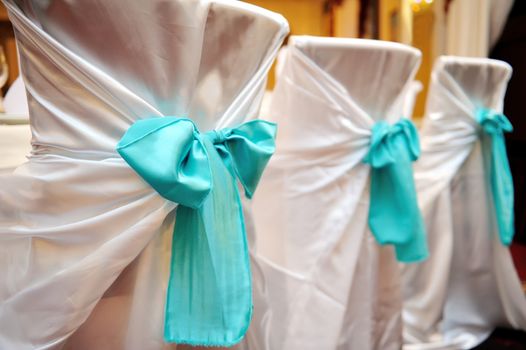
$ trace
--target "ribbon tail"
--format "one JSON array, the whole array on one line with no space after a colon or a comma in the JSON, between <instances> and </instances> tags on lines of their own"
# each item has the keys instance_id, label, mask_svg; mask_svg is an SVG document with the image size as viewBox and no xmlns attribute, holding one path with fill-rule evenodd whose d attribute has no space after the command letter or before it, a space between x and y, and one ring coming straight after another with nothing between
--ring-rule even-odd
<instances>
[{"instance_id":1,"label":"ribbon tail","mask_svg":"<svg viewBox=\"0 0 526 350\"><path fill-rule=\"evenodd\" d=\"M425 232L423 220L417 219L415 222L415 233L412 238L412 239L405 243L396 244L394 247L397 260L402 263L414 263L423 261L427 258L429 254L427 246L427 238Z\"/></svg>"},{"instance_id":2,"label":"ribbon tail","mask_svg":"<svg viewBox=\"0 0 526 350\"><path fill-rule=\"evenodd\" d=\"M422 261L428 257L428 248L423 219L418 204L412 168L412 157L400 139L399 135L397 140L393 140L392 147L397 147L398 160L392 163L379 168L371 168L371 184L369 218L369 225L372 232L379 244L391 244L395 246L395 250L398 261L408 263Z\"/></svg>"},{"instance_id":3,"label":"ribbon tail","mask_svg":"<svg viewBox=\"0 0 526 350\"><path fill-rule=\"evenodd\" d=\"M514 233L514 214L513 210L514 204L514 196L513 181L506 151L506 148L503 133L493 134L491 138L491 165L490 170L491 178L490 182L495 209L495 211L500 240L505 245L511 244Z\"/></svg>"},{"instance_id":4,"label":"ribbon tail","mask_svg":"<svg viewBox=\"0 0 526 350\"><path fill-rule=\"evenodd\" d=\"M166 341L184 344L210 346L231 346L242 340L248 328L252 312L252 298L249 256L242 213L241 203L236 182L209 141L203 140L209 157L212 176L212 191L198 210L182 206L178 206L172 248L171 270L167 295L164 336Z\"/></svg>"}]
</instances>

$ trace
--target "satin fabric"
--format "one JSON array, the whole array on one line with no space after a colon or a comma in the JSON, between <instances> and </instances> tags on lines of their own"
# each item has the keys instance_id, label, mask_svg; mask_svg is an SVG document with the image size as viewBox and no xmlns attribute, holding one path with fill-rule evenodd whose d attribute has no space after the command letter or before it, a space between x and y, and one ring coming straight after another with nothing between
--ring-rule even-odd
<instances>
[{"instance_id":1,"label":"satin fabric","mask_svg":"<svg viewBox=\"0 0 526 350\"><path fill-rule=\"evenodd\" d=\"M491 186L491 191L499 235L501 242L506 245L510 245L512 241L514 233L514 197L513 181L507 155L504 136L504 132L512 132L513 128L509 120L502 114L497 113L486 109L482 108L476 111L475 119L481 126L483 132L481 136L481 141L483 149L483 157L487 175Z\"/></svg>"},{"instance_id":2,"label":"satin fabric","mask_svg":"<svg viewBox=\"0 0 526 350\"><path fill-rule=\"evenodd\" d=\"M257 120L232 128L211 131L201 135L191 120L173 117L163 117L137 121L127 131L117 146L117 151L135 171L163 197L180 205L177 210L173 239L169 281L165 313L164 338L167 342L209 346L230 346L239 342L244 336L249 326L253 307L249 255L241 203L237 187L236 178L241 182L248 198L252 197L267 162L274 152L275 124Z\"/></svg>"},{"instance_id":3,"label":"satin fabric","mask_svg":"<svg viewBox=\"0 0 526 350\"><path fill-rule=\"evenodd\" d=\"M115 150L118 141L136 120L169 115L188 117L203 131L225 128L255 117L263 91L267 72L288 28L283 17L241 2L217 1L60 1L14 1L5 1L14 27L28 96L34 148L28 162L0 181L0 320L0 349L167 349L176 347L163 342L164 311L171 250L175 204L164 199L137 175ZM251 237L250 215L246 214L249 245ZM254 291L260 288L256 269Z\"/></svg>"},{"instance_id":4,"label":"satin fabric","mask_svg":"<svg viewBox=\"0 0 526 350\"><path fill-rule=\"evenodd\" d=\"M501 242L492 198L489 169L484 166L484 156L491 156L491 148L484 147L481 138L487 137L477 119L477 110L490 109L498 114L502 111L503 99L511 72L509 65L496 60L447 57L440 57L434 67L423 126L420 133L422 150L421 158L415 163L415 177L420 206L423 213L428 235L430 258L419 265L407 265L403 267L404 289L404 327L405 349L470 349L484 340L496 326L526 329L526 301L508 249Z\"/></svg>"},{"instance_id":5,"label":"satin fabric","mask_svg":"<svg viewBox=\"0 0 526 350\"><path fill-rule=\"evenodd\" d=\"M371 177L370 202L368 222L372 233L378 242L383 245L390 244L394 245L397 261L409 263L421 261L427 258L428 252L423 220L418 206L415 186L413 179L412 163L420 156L420 149L417 131L413 123L407 119L402 119L393 125L380 121L373 126L369 151L363 161L371 166Z\"/></svg>"},{"instance_id":6,"label":"satin fabric","mask_svg":"<svg viewBox=\"0 0 526 350\"><path fill-rule=\"evenodd\" d=\"M370 166L362 162L369 150L373 125L382 119L392 125L400 119L405 98L420 61L420 55L417 50L398 44L361 40L292 36L286 51L267 117L279 125L276 153L270 161L253 200L254 218L257 236L256 256L265 277L269 308L264 314L255 309L253 325L265 349L279 350L338 349L400 349L402 342L400 280L398 264L392 247L379 245L368 228Z\"/></svg>"}]
</instances>

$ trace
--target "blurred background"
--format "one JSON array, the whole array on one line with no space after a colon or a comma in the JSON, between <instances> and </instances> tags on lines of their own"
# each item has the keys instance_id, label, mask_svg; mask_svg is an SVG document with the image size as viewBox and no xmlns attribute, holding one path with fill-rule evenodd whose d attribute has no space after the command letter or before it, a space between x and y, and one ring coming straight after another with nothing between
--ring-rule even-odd
<instances>
[{"instance_id":1,"label":"blurred background","mask_svg":"<svg viewBox=\"0 0 526 350\"><path fill-rule=\"evenodd\" d=\"M423 88L416 101L414 116L419 119L424 113L426 92L433 62L438 55L448 55L489 57L492 49L496 44L501 35L514 4L514 0L249 0L249 2L284 15L290 23L291 35L312 35L375 39L399 42L416 47L422 51L422 64L416 79L421 82ZM273 84L273 77L271 73L270 88ZM518 6L525 1L517 0Z\"/></svg>"},{"instance_id":2,"label":"blurred background","mask_svg":"<svg viewBox=\"0 0 526 350\"><path fill-rule=\"evenodd\" d=\"M441 55L447 55L495 58L506 61L513 66L513 75L506 95L504 112L514 125L514 132L506 135L508 152L514 180L516 209L516 232L515 241L511 248L514 259L526 292L526 104L522 103L526 100L526 0L520 0L254 0L249 2L282 14L289 20L291 35L312 35L375 39L393 41L413 46L422 51L422 63L416 77L421 84L421 91L417 96L413 116L418 125L424 113L427 91L434 60ZM268 89L272 89L274 82L274 74L271 70Z\"/></svg>"}]
</instances>

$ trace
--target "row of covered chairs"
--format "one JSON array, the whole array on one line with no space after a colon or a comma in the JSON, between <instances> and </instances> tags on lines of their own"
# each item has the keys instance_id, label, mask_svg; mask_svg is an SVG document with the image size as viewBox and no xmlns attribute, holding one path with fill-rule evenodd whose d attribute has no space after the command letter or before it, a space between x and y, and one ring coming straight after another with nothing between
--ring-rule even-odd
<instances>
[{"instance_id":1,"label":"row of covered chairs","mask_svg":"<svg viewBox=\"0 0 526 350\"><path fill-rule=\"evenodd\" d=\"M390 141L400 131L394 128L408 113L406 100L414 98L413 79L420 62L420 52L407 46L375 41L310 37L292 37L283 57L276 87L263 116L278 123L277 151L269 165L253 203L257 235L256 258L264 272L270 305L267 312L271 349L397 349L403 345L408 349L470 349L485 340L496 326L526 329L526 301L508 249L513 231L513 191L502 136L512 128L502 114L503 100L512 67L504 62L481 58L439 57L434 66L420 138L421 150L414 165L414 181L428 248L414 246L416 256L406 255L394 241L383 238L391 223L401 236L419 224L403 217L403 211L415 215L410 202L402 202L398 218L377 229L371 215L375 202L396 200L379 192L374 165L364 163L375 143L374 127L384 121L393 126L384 139L387 153L401 163L405 159ZM402 179L394 177L381 189L387 192L413 181L411 176Z\"/></svg>"},{"instance_id":2,"label":"row of covered chairs","mask_svg":"<svg viewBox=\"0 0 526 350\"><path fill-rule=\"evenodd\" d=\"M434 67L423 126L419 133L408 117L421 55L418 50L399 44L366 40L292 36L279 64L277 83L263 121L255 121L264 93L267 73L289 28L281 16L241 2L213 0L49 2L5 0L17 37L30 114L32 151L25 163L0 177L0 349L164 349L215 346L257 350L334 349L468 349L482 342L496 326L526 329L526 304L507 246L510 242L509 177L501 133L510 129L502 113L502 101L511 70L507 64L493 60L440 57Z\"/></svg>"}]
</instances>

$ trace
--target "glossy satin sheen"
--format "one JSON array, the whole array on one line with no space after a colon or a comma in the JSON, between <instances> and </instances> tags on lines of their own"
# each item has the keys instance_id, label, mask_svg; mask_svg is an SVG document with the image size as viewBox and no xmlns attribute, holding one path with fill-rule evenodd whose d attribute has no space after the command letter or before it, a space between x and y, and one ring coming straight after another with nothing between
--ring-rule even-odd
<instances>
[{"instance_id":1,"label":"glossy satin sheen","mask_svg":"<svg viewBox=\"0 0 526 350\"><path fill-rule=\"evenodd\" d=\"M217 346L228 346L239 342L247 331L252 312L252 298L249 256L241 204L235 178L241 182L247 197L252 197L264 168L274 151L275 124L258 120L246 123L236 128L229 128L200 134L192 120L172 117L141 120L132 125L118 144L117 150L130 166L164 198L180 204L177 210L172 249L171 268L167 297L164 336L166 341L196 345Z\"/></svg>"},{"instance_id":2,"label":"glossy satin sheen","mask_svg":"<svg viewBox=\"0 0 526 350\"><path fill-rule=\"evenodd\" d=\"M190 117L202 132L235 126L256 118L268 71L289 28L283 17L241 1L217 0L103 0L75 1L3 0L15 31L23 78L26 86L31 122L32 151L28 161L12 174L2 177L0 188L0 277L0 314L0 349L35 350L58 348L65 350L93 349L162 350L179 348L177 344L165 343L163 334L176 204L163 198L116 153L116 145L134 122L151 117L173 116ZM252 263L254 295L263 282ZM242 343L253 341L253 321ZM253 244L253 227L247 223L248 245ZM245 222L251 222L251 209L244 205ZM254 309L263 308L254 297Z\"/></svg>"},{"instance_id":3,"label":"glossy satin sheen","mask_svg":"<svg viewBox=\"0 0 526 350\"><path fill-rule=\"evenodd\" d=\"M419 64L419 52L399 45L369 40L292 36L278 63L278 79L265 117L278 123L277 149L268 166L252 202L257 238L255 254L265 277L268 309L264 314L255 307L253 326L260 324L259 337L266 346L253 349L322 350L361 349L368 350L399 350L401 346L401 329L399 281L399 267L392 245L381 246L371 234L368 222L371 166L362 162L371 145L372 128L379 119L394 125L404 113L402 107Z\"/></svg>"},{"instance_id":4,"label":"glossy satin sheen","mask_svg":"<svg viewBox=\"0 0 526 350\"><path fill-rule=\"evenodd\" d=\"M371 165L371 184L369 216L369 225L373 234L379 243L383 245L388 244L394 245L397 259L402 262L415 262L423 260L428 257L428 251L423 220L418 206L415 186L413 177L412 164L420 154L418 134L415 125L408 119L402 119L392 126L384 121L377 122L372 128L371 145L368 153L363 161Z\"/></svg>"},{"instance_id":5,"label":"glossy satin sheen","mask_svg":"<svg viewBox=\"0 0 526 350\"><path fill-rule=\"evenodd\" d=\"M494 205L496 219L501 242L505 245L511 244L514 233L514 199L513 182L506 151L504 136L504 132L512 132L513 128L509 120L504 115L488 109L478 109L476 115L476 120L481 126L483 131L482 140L484 149L483 156L485 165L490 178L491 189Z\"/></svg>"},{"instance_id":6,"label":"glossy satin sheen","mask_svg":"<svg viewBox=\"0 0 526 350\"><path fill-rule=\"evenodd\" d=\"M442 56L436 61L430 83L425 114L419 134L421 143L421 155L414 165L415 180L420 208L423 214L430 253L425 263L404 265L402 269L404 281L404 350L441 349L472 349L485 340L497 326L526 330L526 300L508 247L502 244L499 234L491 183L491 172L484 158L491 156L491 136L486 134L494 127L487 120L483 128L477 118L477 111L482 107L501 114L507 85L511 74L511 67L504 62L487 59Z\"/></svg>"}]
</instances>

